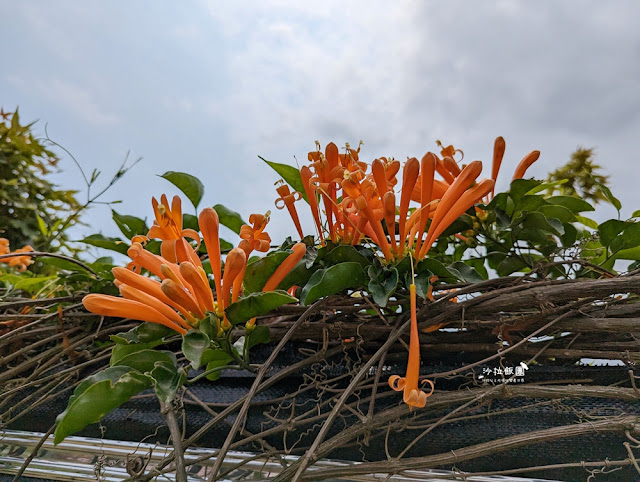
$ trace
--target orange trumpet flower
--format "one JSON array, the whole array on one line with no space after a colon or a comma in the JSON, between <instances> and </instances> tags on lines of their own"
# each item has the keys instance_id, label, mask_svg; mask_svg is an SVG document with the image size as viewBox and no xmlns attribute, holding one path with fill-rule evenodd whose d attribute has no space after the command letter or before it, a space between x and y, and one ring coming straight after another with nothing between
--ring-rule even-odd
<instances>
[{"instance_id":1,"label":"orange trumpet flower","mask_svg":"<svg viewBox=\"0 0 640 482\"><path fill-rule=\"evenodd\" d=\"M418 179L420 164L416 158L410 158L405 164L403 171L403 184L401 194L401 198L399 214L399 236L398 255L403 257L403 253L399 250L403 250L406 244L406 229L407 213L411 194Z\"/></svg>"},{"instance_id":2,"label":"orange trumpet flower","mask_svg":"<svg viewBox=\"0 0 640 482\"><path fill-rule=\"evenodd\" d=\"M493 156L492 165L492 174L491 179L493 179L494 183L496 182L504 155L506 146L505 139L500 136L495 139L494 144ZM491 192L491 198L494 195L495 185Z\"/></svg>"},{"instance_id":3,"label":"orange trumpet flower","mask_svg":"<svg viewBox=\"0 0 640 482\"><path fill-rule=\"evenodd\" d=\"M88 311L105 316L128 318L155 323L161 324L168 327L181 334L186 334L187 330L162 314L152 307L141 302L112 296L99 294L89 294L83 298L83 304Z\"/></svg>"},{"instance_id":4,"label":"orange trumpet flower","mask_svg":"<svg viewBox=\"0 0 640 482\"><path fill-rule=\"evenodd\" d=\"M298 214L294 203L302 198L301 192L295 191L291 193L288 185L284 184L284 182L281 178L276 184L280 184L276 189L280 197L276 199L275 204L277 209L281 210L286 206L301 239L304 237L300 223Z\"/></svg>"},{"instance_id":5,"label":"orange trumpet flower","mask_svg":"<svg viewBox=\"0 0 640 482\"><path fill-rule=\"evenodd\" d=\"M270 212L268 212L264 215L260 214L251 214L249 220L254 226L244 225L241 227L239 236L248 243L242 243L243 247L248 257L253 250L264 252L269 251L271 239L268 233L264 232L264 230L270 218Z\"/></svg>"},{"instance_id":6,"label":"orange trumpet flower","mask_svg":"<svg viewBox=\"0 0 640 482\"><path fill-rule=\"evenodd\" d=\"M536 161L537 161L540 155L540 151L534 150L525 156L516 168L512 180L521 179L525 174L527 169Z\"/></svg>"},{"instance_id":7,"label":"orange trumpet flower","mask_svg":"<svg viewBox=\"0 0 640 482\"><path fill-rule=\"evenodd\" d=\"M415 284L410 284L410 291L411 327L409 353L407 369L405 378L397 375L391 375L388 381L391 388L396 391L403 391L403 400L410 408L411 411L414 407L421 408L426 405L426 399L434 392L434 385L432 381L425 379L419 382L420 358L419 333L418 332L416 308L416 288ZM427 383L432 387L429 393L424 392L419 388L419 384L424 384Z\"/></svg>"},{"instance_id":8,"label":"orange trumpet flower","mask_svg":"<svg viewBox=\"0 0 640 482\"><path fill-rule=\"evenodd\" d=\"M306 245L301 242L296 244L292 248L292 252L280 265L270 277L265 284L262 290L264 292L275 290L282 281L304 256L306 252Z\"/></svg>"},{"instance_id":9,"label":"orange trumpet flower","mask_svg":"<svg viewBox=\"0 0 640 482\"><path fill-rule=\"evenodd\" d=\"M197 241L199 247L200 242L200 237L196 231L192 229L183 229L181 200L178 196L174 196L170 208L166 195L162 194L160 204L155 198L152 198L152 204L155 216L154 224L150 229L147 235L150 238L162 240L161 249L161 253L164 258L173 263L180 261L194 261L188 256L189 251L183 238L189 238Z\"/></svg>"},{"instance_id":10,"label":"orange trumpet flower","mask_svg":"<svg viewBox=\"0 0 640 482\"><path fill-rule=\"evenodd\" d=\"M9 243L8 239L4 238L0 238L0 255L7 254L10 252Z\"/></svg>"},{"instance_id":11,"label":"orange trumpet flower","mask_svg":"<svg viewBox=\"0 0 640 482\"><path fill-rule=\"evenodd\" d=\"M33 264L33 258L30 256L13 256L0 261L0 263L5 263L14 268L19 272L24 272L29 265ZM8 254L32 252L35 250L32 247L28 245L10 252L9 247L9 242L4 238L0 238L0 255L4 254Z\"/></svg>"},{"instance_id":12,"label":"orange trumpet flower","mask_svg":"<svg viewBox=\"0 0 640 482\"><path fill-rule=\"evenodd\" d=\"M222 284L221 255L219 235L219 218L215 209L209 207L202 210L199 216L199 225L208 254L212 269L216 290L216 296L218 300L218 306L216 312L218 317L223 317L224 308L219 302L222 295Z\"/></svg>"}]
</instances>

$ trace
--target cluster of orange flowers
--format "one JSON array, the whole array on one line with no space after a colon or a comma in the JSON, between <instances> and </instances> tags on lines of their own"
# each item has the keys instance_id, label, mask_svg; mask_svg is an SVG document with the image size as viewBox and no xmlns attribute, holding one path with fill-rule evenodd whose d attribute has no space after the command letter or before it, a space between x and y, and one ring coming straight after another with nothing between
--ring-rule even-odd
<instances>
[{"instance_id":1,"label":"cluster of orange flowers","mask_svg":"<svg viewBox=\"0 0 640 482\"><path fill-rule=\"evenodd\" d=\"M323 203L325 221L329 239L335 243L358 244L366 237L379 248L387 262L393 262L410 254L417 261L424 259L436 239L461 215L478 202L492 197L505 150L505 140L501 137L495 139L491 178L477 180L482 171L482 161L474 161L462 166L458 165L465 154L451 145L445 147L438 141L441 157L428 151L419 162L417 158L409 158L403 166L399 206L394 189L401 166L399 161L385 158L375 159L370 165L359 160L360 147L355 151L348 146L342 155L334 143L327 144L323 155L317 142L317 150L308 154L309 165L300 168L300 175L321 242L325 242L323 225L321 221L319 200ZM431 391L427 394L419 388L419 370L420 362L416 307L416 285L410 285L411 321L410 347L406 377L393 376L388 380L392 389L404 392L404 401L411 407L424 407L428 396L433 392L433 383L427 380L421 382L431 384ZM287 190L283 193L279 187L280 201L285 203L302 238L302 233L293 202L297 199ZM514 173L513 180L523 177L526 171L539 157L540 151L531 151L519 164ZM409 205L412 200L420 206L410 214ZM436 172L443 179L436 179ZM461 159L454 159L458 153Z\"/></svg>"},{"instance_id":2,"label":"cluster of orange flowers","mask_svg":"<svg viewBox=\"0 0 640 482\"><path fill-rule=\"evenodd\" d=\"M326 236L335 243L358 244L366 237L377 245L388 262L402 258L411 252L416 260L423 259L439 235L458 217L481 199L492 195L505 150L505 142L501 136L495 140L491 179L477 180L482 170L482 164L479 160L460 167L454 156L462 151L451 146L441 148L441 157L432 152L425 154L419 162L417 158L409 158L402 169L402 186L398 205L395 190L401 165L398 160L383 158L375 159L370 165L359 160L360 147L356 151L347 145L342 155L334 143L327 144L323 155L317 142L317 150L308 154L309 164L300 168L300 175L320 240L324 245ZM303 236L294 202L301 198L301 193L291 193L285 184L278 188L280 208L287 207L301 237ZM516 169L513 179L522 178L527 168L539 158L539 151L533 151L524 158ZM410 214L409 205L412 200L420 206ZM432 222L426 230L429 218ZM320 219L324 213L324 224ZM435 178L436 172L442 179Z\"/></svg>"},{"instance_id":3,"label":"cluster of orange flowers","mask_svg":"<svg viewBox=\"0 0 640 482\"><path fill-rule=\"evenodd\" d=\"M455 156L463 153L452 146L441 146L441 157L430 151L420 159L409 158L402 168L402 187L399 194L399 206L394 190L401 167L400 161L384 158L375 159L370 165L359 160L359 151L346 146L346 152L342 155L334 143L327 144L324 154L318 149L307 156L311 163L300 168L300 176L321 243L331 242L357 245L365 239L377 246L387 262L394 262L408 255L417 261L424 258L435 241L458 217L478 202L492 197L505 149L504 141L500 136L495 141L491 178L479 180L483 164L477 160L461 166ZM101 315L124 317L163 324L182 334L195 327L209 314L214 314L219 337L232 327L224 310L241 295L248 256L255 250L265 252L270 248L271 239L265 230L270 215L252 214L249 225L241 227L239 245L227 254L224 272L222 268L218 216L214 208L206 208L199 214L199 225L211 264L215 295L197 252L201 239L196 231L182 228L181 200L175 196L170 206L165 195L152 201L156 221L146 236L135 236L127 253L133 261L125 268L114 268L113 272L122 297L94 294L85 297L83 303L88 310ZM404 401L411 407L423 407L433 390L433 384L426 379L421 382L432 385L429 394L420 389L419 370L420 362L416 307L416 286L410 285L411 331L408 366L406 377L392 376L388 382L393 389L404 392ZM306 245L301 242L293 247L292 252L266 282L263 291L274 290L306 253ZM288 210L300 237L304 238L295 203L303 197L299 191L292 192L286 184L278 182L276 208ZM534 150L524 158L516 169L513 179L521 178L540 153ZM149 238L162 239L161 256L149 252L144 245ZM158 278L142 276L141 268ZM410 201L418 203L419 207L411 212ZM186 239L196 241L195 249ZM249 330L255 319L246 324Z\"/></svg>"},{"instance_id":4,"label":"cluster of orange flowers","mask_svg":"<svg viewBox=\"0 0 640 482\"><path fill-rule=\"evenodd\" d=\"M240 297L248 257L253 250L266 252L270 246L270 237L264 230L269 217L255 214L250 217L253 226L246 225L241 228L241 242L227 254L223 273L219 234L219 218L214 208L206 208L199 214L199 225L211 265L215 287L215 296L212 291L200 258L196 251L201 240L197 231L182 228L182 211L180 198L175 195L170 206L164 194L159 202L154 197L152 201L156 220L146 236L135 236L127 254L132 260L126 268L117 267L112 270L122 297L99 294L88 294L83 300L84 306L91 312L102 315L129 318L162 324L184 335L190 328L197 328L208 313L214 313L219 336L232 327L223 310ZM280 268L289 266L289 270L277 269L264 286L264 290L274 289L302 257L306 251L305 244L299 243ZM160 256L145 250L145 244L149 237L162 240ZM142 275L140 269L144 269L159 279ZM196 249L187 241L187 237L196 241Z\"/></svg>"},{"instance_id":5,"label":"cluster of orange flowers","mask_svg":"<svg viewBox=\"0 0 640 482\"><path fill-rule=\"evenodd\" d=\"M16 269L20 272L24 272L28 266L32 264L33 260L31 256L25 255L27 256L14 256L0 259L0 263L4 263ZM6 238L0 238L0 256L2 255L20 253L32 252L35 250L30 246L28 245L14 251L10 251L9 242Z\"/></svg>"}]
</instances>

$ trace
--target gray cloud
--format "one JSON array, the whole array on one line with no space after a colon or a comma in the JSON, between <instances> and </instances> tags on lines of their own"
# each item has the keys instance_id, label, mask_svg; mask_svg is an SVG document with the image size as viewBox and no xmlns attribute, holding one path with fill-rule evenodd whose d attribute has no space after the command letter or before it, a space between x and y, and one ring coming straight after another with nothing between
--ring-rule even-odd
<instances>
[{"instance_id":1,"label":"gray cloud","mask_svg":"<svg viewBox=\"0 0 640 482\"><path fill-rule=\"evenodd\" d=\"M201 0L186 9L168 5L153 9L126 2L51 2L5 3L0 24L3 46L13 37L22 39L2 53L11 69L0 74L0 104L10 108L19 103L25 120L41 118L62 143L90 169L118 164L129 147L146 159L112 193L126 203L117 209L141 216L150 215L149 197L176 191L154 175L177 169L197 174L207 185L206 204L225 203L246 215L273 209L275 175L256 155L279 162L304 162L316 139L323 144L365 141L361 153L366 160L384 155L403 159L436 149L436 138L464 149L468 159L490 160L494 137L501 134L507 139L507 154L500 182L503 188L517 162L531 149L540 149L543 155L530 174L540 176L566 161L577 145L597 146L598 161L611 173L614 191L622 198L627 214L638 207L633 178L626 174L640 143L640 33L632 19L640 17L640 4L634 1L572 1L424 2L410 1L299 2L291 0L239 3ZM274 213L272 235L276 239L291 231L286 214ZM59 181L79 188L80 178L70 173ZM103 209L95 218L107 219Z\"/></svg>"}]
</instances>

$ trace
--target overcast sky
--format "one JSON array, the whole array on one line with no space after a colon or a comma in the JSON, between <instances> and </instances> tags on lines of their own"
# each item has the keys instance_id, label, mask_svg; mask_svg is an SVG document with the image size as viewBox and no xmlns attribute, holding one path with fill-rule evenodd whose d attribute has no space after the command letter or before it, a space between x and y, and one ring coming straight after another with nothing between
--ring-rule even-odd
<instances>
[{"instance_id":1,"label":"overcast sky","mask_svg":"<svg viewBox=\"0 0 640 482\"><path fill-rule=\"evenodd\" d=\"M504 135L507 147L499 188L505 188L517 163L527 152L538 148L543 155L528 173L540 178L566 161L577 146L596 147L596 160L611 177L613 190L623 202L623 216L639 208L638 183L640 136L640 11L639 1L371 1L171 1L0 0L0 105L7 111L19 106L23 122L39 120L34 129L42 135L47 123L49 135L73 154L87 172L99 167L106 182L130 149L132 158L144 158L103 200L123 200L115 209L151 219L150 197L178 192L166 181L156 176L172 169L197 175L207 187L202 206L222 203L240 212L247 219L251 212L274 211L270 232L276 242L295 231L287 215L274 209L276 175L257 156L284 163L304 162L315 141L357 144L362 139L361 157L367 160L389 155L401 160L436 149L436 139L463 149L467 160L481 159L489 166L494 137ZM83 233L117 234L107 206L96 206L84 219L92 225ZM68 156L61 154L64 173L55 178L64 188L84 189L81 177ZM600 217L616 214L602 207ZM306 222L306 232L313 233L312 223Z\"/></svg>"}]
</instances>

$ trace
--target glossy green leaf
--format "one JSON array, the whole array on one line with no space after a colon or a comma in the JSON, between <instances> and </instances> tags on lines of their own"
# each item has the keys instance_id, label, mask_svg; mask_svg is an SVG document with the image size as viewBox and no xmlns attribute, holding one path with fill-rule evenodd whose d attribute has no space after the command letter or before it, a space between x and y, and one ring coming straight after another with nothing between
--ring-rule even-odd
<instances>
[{"instance_id":1,"label":"glossy green leaf","mask_svg":"<svg viewBox=\"0 0 640 482\"><path fill-rule=\"evenodd\" d=\"M640 210L636 210L636 212L635 210L631 216L631 218L636 218L640 217Z\"/></svg>"},{"instance_id":2,"label":"glossy green leaf","mask_svg":"<svg viewBox=\"0 0 640 482\"><path fill-rule=\"evenodd\" d=\"M300 303L307 306L320 298L334 294L349 288L355 288L363 286L366 282L366 277L364 271L359 263L355 262L345 262L322 270L316 271L309 280L302 290Z\"/></svg>"},{"instance_id":3,"label":"glossy green leaf","mask_svg":"<svg viewBox=\"0 0 640 482\"><path fill-rule=\"evenodd\" d=\"M426 258L418 263L415 268L416 273L420 273L424 271L428 271L431 273L430 276L434 275L438 277L440 281L450 280L451 281L456 281L456 276L449 272L442 262L432 258Z\"/></svg>"},{"instance_id":4,"label":"glossy green leaf","mask_svg":"<svg viewBox=\"0 0 640 482\"><path fill-rule=\"evenodd\" d=\"M595 209L591 204L584 200L580 198L573 196L551 196L553 197L547 198L547 202L551 204L559 205L564 207L576 214L580 212L590 211L594 211Z\"/></svg>"},{"instance_id":5,"label":"glossy green leaf","mask_svg":"<svg viewBox=\"0 0 640 482\"><path fill-rule=\"evenodd\" d=\"M597 222L589 218L580 215L576 215L576 221L577 221L590 228L593 229L597 230L599 226Z\"/></svg>"},{"instance_id":6,"label":"glossy green leaf","mask_svg":"<svg viewBox=\"0 0 640 482\"><path fill-rule=\"evenodd\" d=\"M221 349L207 349L204 354L202 361L206 366L206 371L212 370L212 369L225 366L229 364L234 358L228 353ZM206 376L207 379L213 381L217 380L220 376L220 371L216 371Z\"/></svg>"},{"instance_id":7,"label":"glossy green leaf","mask_svg":"<svg viewBox=\"0 0 640 482\"><path fill-rule=\"evenodd\" d=\"M213 207L218 215L220 223L233 231L237 234L239 234L242 226L248 223L243 220L240 214L232 210L221 204L217 204Z\"/></svg>"},{"instance_id":8,"label":"glossy green leaf","mask_svg":"<svg viewBox=\"0 0 640 482\"><path fill-rule=\"evenodd\" d=\"M204 193L204 186L199 179L189 174L181 172L169 171L160 176L175 185L179 190L183 192L192 203L195 208L197 208L201 200Z\"/></svg>"},{"instance_id":9,"label":"glossy green leaf","mask_svg":"<svg viewBox=\"0 0 640 482\"><path fill-rule=\"evenodd\" d=\"M413 282L416 287L416 295L426 300L429 291L429 287L431 284L430 280L433 275L430 271L426 270L420 273L419 273L411 280L411 273L407 271L405 278L405 286L410 286Z\"/></svg>"},{"instance_id":10,"label":"glossy green leaf","mask_svg":"<svg viewBox=\"0 0 640 482\"><path fill-rule=\"evenodd\" d=\"M294 190L300 192L303 198L308 202L305 190L301 179L300 172L297 168L284 164L268 161L259 155L258 157L262 160L278 173Z\"/></svg>"},{"instance_id":11,"label":"glossy green leaf","mask_svg":"<svg viewBox=\"0 0 640 482\"><path fill-rule=\"evenodd\" d=\"M537 193L543 191L551 189L568 182L568 179L561 179L561 180L550 182L545 182L529 190L525 195L532 195Z\"/></svg>"},{"instance_id":12,"label":"glossy green leaf","mask_svg":"<svg viewBox=\"0 0 640 482\"><path fill-rule=\"evenodd\" d=\"M398 270L394 267L384 268L371 265L368 269L368 275L370 279L368 285L368 291L372 296L375 303L382 307L386 307L390 297L394 294L398 284L399 278Z\"/></svg>"},{"instance_id":13,"label":"glossy green leaf","mask_svg":"<svg viewBox=\"0 0 640 482\"><path fill-rule=\"evenodd\" d=\"M640 245L632 248L627 249L623 249L616 253L616 259L633 260L640 260Z\"/></svg>"},{"instance_id":14,"label":"glossy green leaf","mask_svg":"<svg viewBox=\"0 0 640 482\"><path fill-rule=\"evenodd\" d=\"M198 232L199 230L199 226L198 217L194 215L188 213L184 213L183 216L183 229L192 229Z\"/></svg>"},{"instance_id":15,"label":"glossy green leaf","mask_svg":"<svg viewBox=\"0 0 640 482\"><path fill-rule=\"evenodd\" d=\"M562 222L571 222L576 220L575 215L570 210L565 207L558 205L546 205L540 207L537 211L543 214L549 219L553 218L558 220Z\"/></svg>"},{"instance_id":16,"label":"glossy green leaf","mask_svg":"<svg viewBox=\"0 0 640 482\"><path fill-rule=\"evenodd\" d=\"M165 337L175 334L175 331L163 325L155 323L144 322L125 333L120 333L116 335L110 335L110 339L116 343L124 345L154 342L158 340L162 341Z\"/></svg>"},{"instance_id":17,"label":"glossy green leaf","mask_svg":"<svg viewBox=\"0 0 640 482\"><path fill-rule=\"evenodd\" d=\"M621 208L621 203L611 192L609 188L600 182L595 178L591 175L591 180L599 187L602 193L605 197L616 209L619 212Z\"/></svg>"},{"instance_id":18,"label":"glossy green leaf","mask_svg":"<svg viewBox=\"0 0 640 482\"><path fill-rule=\"evenodd\" d=\"M173 365L177 364L176 358L174 352L165 351L161 351L150 349L142 349L123 356L119 356L116 360L111 363L112 366L128 366L142 373L146 373L152 371L156 362L167 363ZM117 347L123 351L126 349L131 349L135 345L115 345L114 350L115 352ZM122 353L117 354L122 355Z\"/></svg>"},{"instance_id":19,"label":"glossy green leaf","mask_svg":"<svg viewBox=\"0 0 640 482\"><path fill-rule=\"evenodd\" d=\"M253 330L247 334L245 342L246 344L246 350L248 350L254 346L258 344L264 344L269 343L270 339L270 329L266 326L260 325L256 325Z\"/></svg>"},{"instance_id":20,"label":"glossy green leaf","mask_svg":"<svg viewBox=\"0 0 640 482\"><path fill-rule=\"evenodd\" d=\"M541 230L545 232L560 235L564 234L564 227L562 223L555 219L548 219L544 214L537 212L532 213L527 213L520 223L523 227L535 230Z\"/></svg>"},{"instance_id":21,"label":"glossy green leaf","mask_svg":"<svg viewBox=\"0 0 640 482\"><path fill-rule=\"evenodd\" d=\"M484 280L482 276L472 267L468 265L461 261L459 261L447 266L447 270L456 277L460 280L467 282L474 283L479 282Z\"/></svg>"},{"instance_id":22,"label":"glossy green leaf","mask_svg":"<svg viewBox=\"0 0 640 482\"><path fill-rule=\"evenodd\" d=\"M101 248L110 250L118 252L122 254L126 255L130 244L118 238L106 237L101 234L93 234L79 241L80 242Z\"/></svg>"},{"instance_id":23,"label":"glossy green leaf","mask_svg":"<svg viewBox=\"0 0 640 482\"><path fill-rule=\"evenodd\" d=\"M122 233L127 239L130 239L137 235L147 235L149 229L144 220L134 216L128 215L122 215L113 210L112 211L112 217Z\"/></svg>"},{"instance_id":24,"label":"glossy green leaf","mask_svg":"<svg viewBox=\"0 0 640 482\"><path fill-rule=\"evenodd\" d=\"M176 366L172 364L160 361L157 361L149 374L152 379L156 395L159 400L164 403L171 403L174 399L177 392L187 379L182 370L178 370Z\"/></svg>"},{"instance_id":25,"label":"glossy green leaf","mask_svg":"<svg viewBox=\"0 0 640 482\"><path fill-rule=\"evenodd\" d=\"M576 228L570 223L563 223L564 233L560 237L562 244L565 248L573 245L576 241L578 236L578 232Z\"/></svg>"},{"instance_id":26,"label":"glossy green leaf","mask_svg":"<svg viewBox=\"0 0 640 482\"><path fill-rule=\"evenodd\" d=\"M203 332L191 329L183 336L182 347L183 354L191 363L192 369L198 369L202 364L202 358L204 351L210 347L211 343L209 337Z\"/></svg>"},{"instance_id":27,"label":"glossy green leaf","mask_svg":"<svg viewBox=\"0 0 640 482\"><path fill-rule=\"evenodd\" d=\"M54 434L54 444L60 443L64 438L81 430L90 424L98 422L107 414L127 401L133 396L152 386L152 379L126 366L109 367L109 368L89 377L79 384L70 398L66 409L56 419L57 424Z\"/></svg>"},{"instance_id":28,"label":"glossy green leaf","mask_svg":"<svg viewBox=\"0 0 640 482\"><path fill-rule=\"evenodd\" d=\"M353 246L343 245L339 245L327 251L321 255L325 265L334 265L345 262L358 262L362 267L364 269L371 265L370 261L366 258ZM322 252L325 248L321 248Z\"/></svg>"},{"instance_id":29,"label":"glossy green leaf","mask_svg":"<svg viewBox=\"0 0 640 482\"><path fill-rule=\"evenodd\" d=\"M615 237L623 231L631 223L614 219L611 219L600 224L598 228L598 232L600 237L600 242L605 246L609 246Z\"/></svg>"},{"instance_id":30,"label":"glossy green leaf","mask_svg":"<svg viewBox=\"0 0 640 482\"><path fill-rule=\"evenodd\" d=\"M539 186L542 182L537 180L527 179L517 179L512 181L508 193L512 200L517 204L524 195L528 193L533 189Z\"/></svg>"},{"instance_id":31,"label":"glossy green leaf","mask_svg":"<svg viewBox=\"0 0 640 482\"><path fill-rule=\"evenodd\" d=\"M521 270L527 267L527 264L519 258L510 256L503 259L498 265L496 270L500 276L507 276L513 273Z\"/></svg>"},{"instance_id":32,"label":"glossy green leaf","mask_svg":"<svg viewBox=\"0 0 640 482\"><path fill-rule=\"evenodd\" d=\"M526 195L522 197L517 206L517 211L516 209L515 215L524 211L528 212L532 212L537 210L543 206L548 205L548 203L542 196L538 195Z\"/></svg>"},{"instance_id":33,"label":"glossy green leaf","mask_svg":"<svg viewBox=\"0 0 640 482\"><path fill-rule=\"evenodd\" d=\"M247 265L244 280L244 285L245 293L249 293L260 292L269 278L282 263L291 253L283 251L277 251L271 253L264 257L259 259L256 261Z\"/></svg>"},{"instance_id":34,"label":"glossy green leaf","mask_svg":"<svg viewBox=\"0 0 640 482\"><path fill-rule=\"evenodd\" d=\"M254 317L266 314L276 308L285 304L293 303L299 301L294 297L290 296L287 292L278 290L277 291L261 292L252 293L230 305L225 311L227 317L232 324L236 324L247 321Z\"/></svg>"},{"instance_id":35,"label":"glossy green leaf","mask_svg":"<svg viewBox=\"0 0 640 482\"><path fill-rule=\"evenodd\" d=\"M133 353L154 348L162 343L161 339L145 343L123 344L116 343L112 350L110 361L110 365L113 366L118 365L120 360L129 355Z\"/></svg>"}]
</instances>

